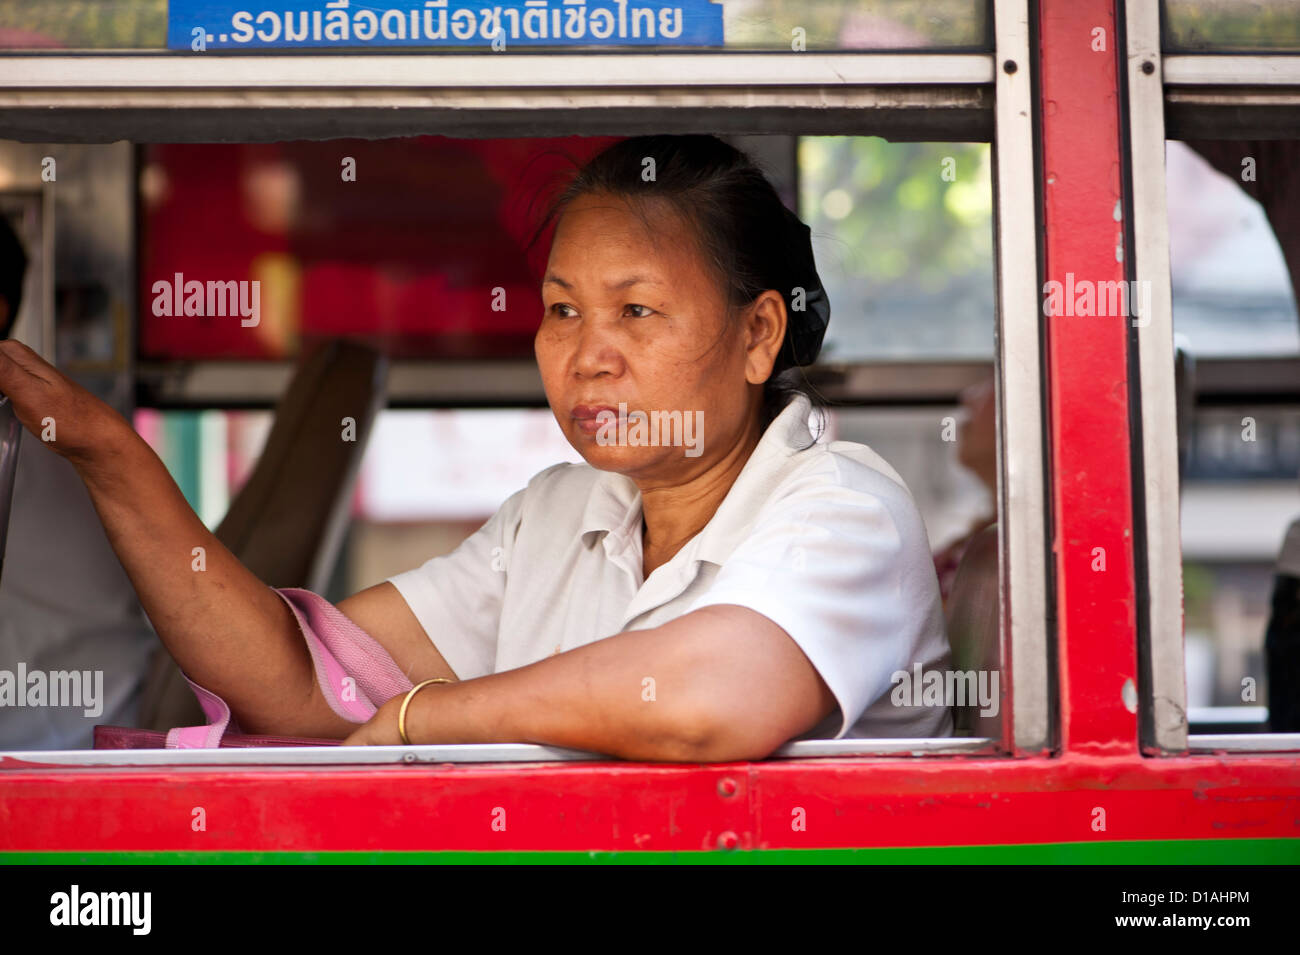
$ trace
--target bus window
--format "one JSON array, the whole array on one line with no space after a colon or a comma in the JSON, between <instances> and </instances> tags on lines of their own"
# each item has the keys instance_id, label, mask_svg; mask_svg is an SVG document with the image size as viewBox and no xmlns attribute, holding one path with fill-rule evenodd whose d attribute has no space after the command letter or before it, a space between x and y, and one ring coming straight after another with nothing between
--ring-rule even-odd
<instances>
[{"instance_id":1,"label":"bus window","mask_svg":"<svg viewBox=\"0 0 1300 955\"><path fill-rule=\"evenodd\" d=\"M1189 723L1192 733L1295 728L1269 713L1269 703L1285 689L1273 686L1265 643L1284 532L1300 514L1300 391L1280 386L1300 364L1300 327L1287 263L1265 209L1220 168L1240 173L1250 150L1246 144L1213 142L1194 147L1172 140L1167 151L1171 279L1175 341L1186 353L1189 399L1183 431L1181 508ZM1273 166L1264 175L1284 172Z\"/></svg>"},{"instance_id":2,"label":"bus window","mask_svg":"<svg viewBox=\"0 0 1300 955\"><path fill-rule=\"evenodd\" d=\"M251 398L231 373L252 363L277 365L315 337L340 334L380 343L399 368L528 370L535 290L527 285L519 248L528 210L526 195L556 169L537 159L592 151L603 142L423 139L255 146L155 146L142 152L141 301L148 304L156 276L260 275L264 306L260 327L243 330L237 321L178 321L142 307L139 346L146 402L135 418L213 529L250 474L271 426L269 412L218 407ZM994 387L991 152L987 144L893 143L869 137L744 137L739 144L764 161L774 182L808 223L836 319L821 362L808 375L828 401L822 438L869 444L898 470L921 509L948 612L958 678L944 676L960 735L999 738L1005 687L998 628L996 546L967 553L978 533L997 528L996 405ZM536 383L516 407L485 407L483 395L431 386L393 391L369 438L350 509L351 522L321 593L336 601L455 548L533 475L555 462L581 460L557 430ZM171 370L196 363L235 387L197 392L172 382ZM354 161L373 185L333 185L340 156ZM913 672L895 679L894 692L912 706ZM493 311L491 288L508 283L504 299L525 304ZM455 196L419 184L457 181ZM976 596L950 601L955 586Z\"/></svg>"},{"instance_id":3,"label":"bus window","mask_svg":"<svg viewBox=\"0 0 1300 955\"><path fill-rule=\"evenodd\" d=\"M1132 220L1123 232L1136 306L1132 313L1130 394L1142 411L1135 450L1142 477L1135 485L1139 581L1139 665L1144 694L1140 715L1143 746L1149 753L1300 749L1296 701L1300 690L1300 419L1300 331L1295 294L1300 281L1300 145L1293 121L1300 93L1295 57L1255 55L1296 51L1294 4L1270 1L1247 8L1213 0L1164 0L1161 18L1148 9L1128 8Z\"/></svg>"},{"instance_id":4,"label":"bus window","mask_svg":"<svg viewBox=\"0 0 1300 955\"><path fill-rule=\"evenodd\" d=\"M360 80L381 61L372 50L294 56L272 43L251 56L188 56L165 31L159 3L87 1L58 10L5 11L0 46L32 52L9 130L15 138L118 141L102 151L130 161L110 208L127 213L82 228L129 259L101 258L127 287L65 299L56 358L67 359L62 330L87 318L76 348L124 404L136 403L135 425L157 447L207 526L257 544L259 557L333 600L367 586L413 558L448 551L564 447L543 441L489 461L471 438L485 427L532 438L548 414L529 339L537 313L536 265L520 246L529 211L512 204L552 173L547 147L560 145L577 161L632 131L715 132L741 145L765 167L785 205L812 223L837 319L821 361L807 368L807 384L828 403L821 440L879 444L916 495L922 518L909 532L950 601L927 600L927 632L965 634L931 673L890 673L887 705L968 710L955 738L798 740L780 756L1007 751L1041 755L1053 746L1042 408L1042 328L1037 289L1031 36L1025 17L999 17L995 44L991 6L982 0L950 0L921 12L889 0L818 4L807 11L780 76L765 65L792 47L785 2L728 3L725 50L700 43L638 60L580 48L527 60L546 75L523 75L518 57L385 55L381 87ZM109 109L31 110L75 77L83 92L129 91ZM15 145L12 181L32 182L61 148ZM90 39L69 11L111 14L114 28ZM60 166L59 201L87 204L77 176ZM297 416L329 403L327 443ZM439 436L460 446L433 460L418 445ZM255 519L271 502L300 526ZM897 51L897 55L836 57L837 51ZM336 455L340 424L355 448ZM91 45L115 54L59 53ZM490 758L539 758L522 750Z\"/></svg>"}]
</instances>

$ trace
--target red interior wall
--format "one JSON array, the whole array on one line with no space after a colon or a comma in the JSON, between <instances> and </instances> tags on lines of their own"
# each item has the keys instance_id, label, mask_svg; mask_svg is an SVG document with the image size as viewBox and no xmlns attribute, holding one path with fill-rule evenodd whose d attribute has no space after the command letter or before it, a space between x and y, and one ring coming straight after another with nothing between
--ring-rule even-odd
<instances>
[{"instance_id":1,"label":"red interior wall","mask_svg":"<svg viewBox=\"0 0 1300 955\"><path fill-rule=\"evenodd\" d=\"M141 225L139 344L144 359L280 358L294 353L302 336L340 335L378 340L396 357L504 357L531 354L531 339L541 312L538 271L545 260L549 234L527 258L523 246L553 193L581 163L615 138L461 140L431 136L397 140L340 140L321 143L156 145L145 149ZM155 316L153 285L180 272L187 281L251 280L262 275L262 320L257 327L244 328L236 317ZM356 181L342 179L344 156L356 160ZM493 288L505 289L505 311L493 310ZM293 278L272 281L258 263L279 262L274 274Z\"/></svg>"}]
</instances>

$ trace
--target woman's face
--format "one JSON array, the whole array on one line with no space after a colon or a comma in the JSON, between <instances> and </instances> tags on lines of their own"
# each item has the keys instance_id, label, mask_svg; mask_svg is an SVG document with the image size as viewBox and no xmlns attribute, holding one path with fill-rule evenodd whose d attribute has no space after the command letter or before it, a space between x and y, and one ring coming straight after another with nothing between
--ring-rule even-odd
<instances>
[{"instance_id":1,"label":"woman's face","mask_svg":"<svg viewBox=\"0 0 1300 955\"><path fill-rule=\"evenodd\" d=\"M785 309L778 293L768 292L737 321L728 321L723 290L701 254L688 224L662 207L650 216L651 230L622 199L590 195L569 203L557 227L542 287L544 313L534 344L548 403L568 440L591 466L621 473L641 482L675 481L700 471L723 456L757 426L757 403L784 331ZM772 344L774 315L780 319L780 333Z\"/></svg>"}]
</instances>

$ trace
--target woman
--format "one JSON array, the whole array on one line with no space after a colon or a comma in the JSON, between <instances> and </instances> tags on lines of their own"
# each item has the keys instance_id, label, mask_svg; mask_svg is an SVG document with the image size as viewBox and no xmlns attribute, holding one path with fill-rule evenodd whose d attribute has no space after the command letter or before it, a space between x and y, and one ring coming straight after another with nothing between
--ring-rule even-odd
<instances>
[{"instance_id":1,"label":"woman","mask_svg":"<svg viewBox=\"0 0 1300 955\"><path fill-rule=\"evenodd\" d=\"M814 266L808 228L784 208L768 180L742 153L709 135L625 139L586 164L543 221L557 223L542 288L544 311L534 345L548 402L561 429L587 463L557 465L538 474L457 550L343 600L337 609L376 640L416 687L385 702L360 729L327 705L291 609L228 553L196 518L154 454L123 420L28 351L9 344L0 349L0 385L34 434L49 417L58 424L54 448L74 462L160 636L191 679L226 699L244 731L346 739L347 743L398 744L403 732L414 743L535 742L637 759L688 761L758 759L799 736L930 736L951 732L947 707L896 705L889 691L896 671L945 665L948 652L936 579L920 517L904 484L886 463L862 445L815 443L808 429L810 402L777 376L815 359L830 314ZM206 571L192 570L195 547L206 549Z\"/></svg>"},{"instance_id":2,"label":"woman","mask_svg":"<svg viewBox=\"0 0 1300 955\"><path fill-rule=\"evenodd\" d=\"M976 476L991 496L989 501L995 501L997 492L996 417L994 381L990 378L963 389L961 400L965 415L957 437L957 455L959 463ZM935 554L934 559L944 606L948 607L957 572L969 547L978 535L997 521L995 507L973 519L966 532Z\"/></svg>"}]
</instances>

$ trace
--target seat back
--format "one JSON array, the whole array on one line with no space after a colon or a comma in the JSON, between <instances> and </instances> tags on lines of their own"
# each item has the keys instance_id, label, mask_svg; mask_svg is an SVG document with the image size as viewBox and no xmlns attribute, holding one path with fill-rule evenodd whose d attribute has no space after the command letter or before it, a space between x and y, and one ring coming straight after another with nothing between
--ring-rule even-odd
<instances>
[{"instance_id":1,"label":"seat back","mask_svg":"<svg viewBox=\"0 0 1300 955\"><path fill-rule=\"evenodd\" d=\"M954 578L947 608L947 625L954 671L975 672L977 688L981 683L992 689L992 674L997 673L997 703L994 714L981 715L981 707L968 697L967 704L954 707L954 724L958 735L1000 737L1002 705L1006 690L1001 665L998 527L994 524L978 532L971 540L963 554Z\"/></svg>"},{"instance_id":2,"label":"seat back","mask_svg":"<svg viewBox=\"0 0 1300 955\"><path fill-rule=\"evenodd\" d=\"M275 588L298 587L320 593L326 589L347 527L351 494L375 416L384 403L387 362L377 351L357 344L333 341L320 343L303 356L286 391L276 409L274 423L255 466L215 533L219 540L264 583ZM170 654L161 646L151 663L141 701L138 726L159 731L207 722L192 692Z\"/></svg>"},{"instance_id":3,"label":"seat back","mask_svg":"<svg viewBox=\"0 0 1300 955\"><path fill-rule=\"evenodd\" d=\"M374 350L356 344L332 341L321 344L303 359L276 410L273 426L253 471L214 533L261 580L273 587L299 587L319 592L326 588L346 528L349 500L373 420L383 402L387 362ZM344 439L345 419L353 420L351 440Z\"/></svg>"}]
</instances>

